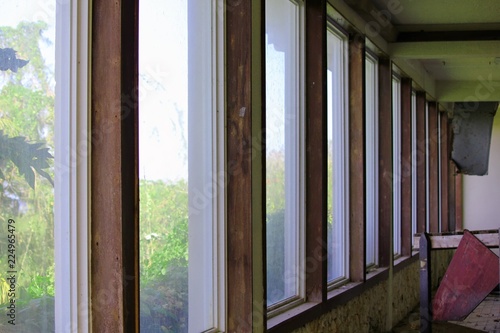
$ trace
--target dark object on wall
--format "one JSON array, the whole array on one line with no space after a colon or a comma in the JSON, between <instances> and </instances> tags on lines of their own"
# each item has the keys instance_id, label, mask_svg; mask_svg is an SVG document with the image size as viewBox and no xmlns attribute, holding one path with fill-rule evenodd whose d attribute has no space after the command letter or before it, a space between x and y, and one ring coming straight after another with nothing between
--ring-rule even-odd
<instances>
[{"instance_id":1,"label":"dark object on wall","mask_svg":"<svg viewBox=\"0 0 500 333\"><path fill-rule=\"evenodd\" d=\"M460 173L471 175L486 175L488 172L489 156L493 119L496 113L498 106L498 102L463 102L454 104L452 127L453 129L453 143L451 157L458 167Z\"/></svg>"},{"instance_id":2,"label":"dark object on wall","mask_svg":"<svg viewBox=\"0 0 500 333\"><path fill-rule=\"evenodd\" d=\"M0 48L0 70L2 71L6 71L10 69L13 72L17 72L18 69L24 67L29 61L16 58L16 52L14 49L10 48L3 48L5 49Z\"/></svg>"}]
</instances>

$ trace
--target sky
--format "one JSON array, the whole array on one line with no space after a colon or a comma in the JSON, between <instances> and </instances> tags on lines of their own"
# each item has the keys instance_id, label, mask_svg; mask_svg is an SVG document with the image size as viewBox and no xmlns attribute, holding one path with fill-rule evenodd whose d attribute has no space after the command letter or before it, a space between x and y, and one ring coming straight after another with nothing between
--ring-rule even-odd
<instances>
[{"instance_id":1,"label":"sky","mask_svg":"<svg viewBox=\"0 0 500 333\"><path fill-rule=\"evenodd\" d=\"M152 0L140 2L139 57L139 106L140 110L139 119L139 176L142 179L172 181L187 179L187 165L188 145L187 141L188 71L187 0ZM15 27L21 20L54 22L56 0L0 0L0 26L8 26ZM284 73L282 52L277 52L271 44L268 48L268 60L276 64L270 67L276 70L268 72L269 85L268 89L268 121L279 121L279 113L283 106L283 81ZM40 45L47 64L53 67L55 60L55 25L51 23L45 36L52 41L51 45ZM280 150L284 142L280 139L283 135L279 129L277 140L269 140L268 149ZM270 128L276 132L277 125Z\"/></svg>"}]
</instances>

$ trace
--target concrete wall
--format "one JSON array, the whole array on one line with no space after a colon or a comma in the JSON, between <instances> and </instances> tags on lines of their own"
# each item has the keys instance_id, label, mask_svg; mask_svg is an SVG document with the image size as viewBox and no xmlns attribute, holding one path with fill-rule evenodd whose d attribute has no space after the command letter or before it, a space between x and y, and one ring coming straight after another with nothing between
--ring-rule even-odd
<instances>
[{"instance_id":1,"label":"concrete wall","mask_svg":"<svg viewBox=\"0 0 500 333\"><path fill-rule=\"evenodd\" d=\"M344 333L383 332L387 331L386 321L391 320L390 329L406 317L419 303L419 260L415 262L393 275L392 284L392 317L389 311L388 306L389 288L390 284L387 280L382 282L345 304L325 314L317 319L294 331L294 333ZM432 251L432 258L433 288L437 288L437 283L444 274L453 254L453 251Z\"/></svg>"},{"instance_id":2,"label":"concrete wall","mask_svg":"<svg viewBox=\"0 0 500 333\"><path fill-rule=\"evenodd\" d=\"M464 176L463 180L464 186L464 228L471 230L477 230L494 229L500 227L500 116L498 110L494 120L491 142L489 162L488 175L484 176Z\"/></svg>"}]
</instances>

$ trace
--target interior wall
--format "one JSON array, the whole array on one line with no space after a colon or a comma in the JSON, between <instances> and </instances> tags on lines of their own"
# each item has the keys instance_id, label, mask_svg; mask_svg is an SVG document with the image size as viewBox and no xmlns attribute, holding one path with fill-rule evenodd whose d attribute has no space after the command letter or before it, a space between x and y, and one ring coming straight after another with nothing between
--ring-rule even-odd
<instances>
[{"instance_id":1,"label":"interior wall","mask_svg":"<svg viewBox=\"0 0 500 333\"><path fill-rule=\"evenodd\" d=\"M484 176L471 176L467 175L463 177L464 195L463 199L464 209L464 229L475 230L495 229L500 227L500 154L500 116L498 110L494 120L491 142L489 162L488 175Z\"/></svg>"},{"instance_id":2,"label":"interior wall","mask_svg":"<svg viewBox=\"0 0 500 333\"><path fill-rule=\"evenodd\" d=\"M346 303L325 314L293 332L294 333L330 333L353 332L366 333L387 331L387 320L391 320L388 326L393 327L407 316L419 303L419 261L417 260L408 266L394 274L391 285L388 279L382 282ZM433 291L437 288L438 283L442 278L453 255L452 249L442 251L432 251L431 281ZM389 292L392 288L392 314L388 317L387 299Z\"/></svg>"}]
</instances>

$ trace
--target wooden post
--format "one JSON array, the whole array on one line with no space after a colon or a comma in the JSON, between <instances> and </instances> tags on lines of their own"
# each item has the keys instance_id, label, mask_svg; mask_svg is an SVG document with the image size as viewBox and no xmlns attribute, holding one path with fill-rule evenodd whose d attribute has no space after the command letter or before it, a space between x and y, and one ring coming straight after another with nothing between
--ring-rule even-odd
<instances>
[{"instance_id":1,"label":"wooden post","mask_svg":"<svg viewBox=\"0 0 500 333\"><path fill-rule=\"evenodd\" d=\"M365 246L366 248L365 226L365 123L365 40L363 36L356 34L351 34L349 42L349 147L350 188L349 212L350 248L350 277L352 282L361 282L365 280Z\"/></svg>"},{"instance_id":2,"label":"wooden post","mask_svg":"<svg viewBox=\"0 0 500 333\"><path fill-rule=\"evenodd\" d=\"M306 167L307 171L306 180L306 255L309 264L315 268L306 271L306 296L308 301L317 302L327 301L327 248L327 217L327 214L327 94L327 84L326 75L327 71L326 42L326 2L322 0L306 1L306 117L307 121L306 130Z\"/></svg>"},{"instance_id":3,"label":"wooden post","mask_svg":"<svg viewBox=\"0 0 500 333\"><path fill-rule=\"evenodd\" d=\"M432 319L431 280L431 243L429 235L426 233L422 233L419 246L420 270L420 332L431 333L432 331Z\"/></svg>"}]
</instances>

